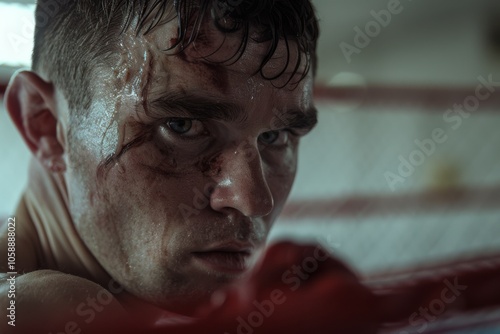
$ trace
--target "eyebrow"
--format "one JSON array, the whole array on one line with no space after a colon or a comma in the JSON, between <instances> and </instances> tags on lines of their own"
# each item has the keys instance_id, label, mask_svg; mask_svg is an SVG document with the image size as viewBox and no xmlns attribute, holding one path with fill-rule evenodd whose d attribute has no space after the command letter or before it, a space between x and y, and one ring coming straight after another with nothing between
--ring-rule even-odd
<instances>
[{"instance_id":1,"label":"eyebrow","mask_svg":"<svg viewBox=\"0 0 500 334\"><path fill-rule=\"evenodd\" d=\"M238 104L198 95L173 92L164 94L160 97L150 102L150 106L156 116L160 118L170 114L175 117L181 117L199 119L213 119L213 120L243 124L248 120L248 112ZM290 128L302 130L310 130L317 124L317 110L314 106L306 110L297 108L281 112L273 111L274 116L272 122L272 126L276 128Z\"/></svg>"},{"instance_id":2,"label":"eyebrow","mask_svg":"<svg viewBox=\"0 0 500 334\"><path fill-rule=\"evenodd\" d=\"M277 128L288 128L302 130L312 130L318 122L317 116L318 112L315 107L311 107L305 110L299 109L292 109L285 112L279 113L274 112L274 117L272 123L273 126Z\"/></svg>"},{"instance_id":3,"label":"eyebrow","mask_svg":"<svg viewBox=\"0 0 500 334\"><path fill-rule=\"evenodd\" d=\"M248 116L246 111L236 104L228 102L219 101L215 99L193 94L168 93L152 101L150 105L153 109L155 113L170 114L175 115L175 117L182 117L200 119L212 119L220 121L243 123L247 120Z\"/></svg>"}]
</instances>

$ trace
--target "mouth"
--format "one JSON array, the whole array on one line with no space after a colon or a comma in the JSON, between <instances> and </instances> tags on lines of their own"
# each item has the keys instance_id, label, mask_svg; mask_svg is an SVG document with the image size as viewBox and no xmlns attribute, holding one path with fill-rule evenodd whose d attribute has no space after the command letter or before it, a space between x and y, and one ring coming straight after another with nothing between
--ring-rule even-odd
<instances>
[{"instance_id":1,"label":"mouth","mask_svg":"<svg viewBox=\"0 0 500 334\"><path fill-rule=\"evenodd\" d=\"M251 256L252 256L252 248L234 244L224 246L216 247L206 250L192 253L197 263L207 269L211 271L221 272L231 274L240 274L248 270Z\"/></svg>"}]
</instances>

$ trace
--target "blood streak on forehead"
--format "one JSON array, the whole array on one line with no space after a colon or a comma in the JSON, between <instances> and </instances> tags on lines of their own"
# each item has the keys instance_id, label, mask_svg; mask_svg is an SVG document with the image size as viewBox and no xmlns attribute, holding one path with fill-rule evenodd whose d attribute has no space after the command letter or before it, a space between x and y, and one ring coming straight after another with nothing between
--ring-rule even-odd
<instances>
[{"instance_id":1,"label":"blood streak on forehead","mask_svg":"<svg viewBox=\"0 0 500 334\"><path fill-rule=\"evenodd\" d=\"M190 68L196 75L200 79L210 83L216 89L222 94L227 94L229 86L229 81L227 68L223 65L219 64L216 64L204 61L198 61L196 62L191 62L191 66ZM185 58L182 60L186 61Z\"/></svg>"}]
</instances>

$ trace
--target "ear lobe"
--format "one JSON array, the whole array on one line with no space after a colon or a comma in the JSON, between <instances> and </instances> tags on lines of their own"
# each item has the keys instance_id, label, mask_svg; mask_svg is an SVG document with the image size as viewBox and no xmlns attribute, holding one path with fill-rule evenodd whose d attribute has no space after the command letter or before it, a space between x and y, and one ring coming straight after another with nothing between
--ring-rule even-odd
<instances>
[{"instance_id":1,"label":"ear lobe","mask_svg":"<svg viewBox=\"0 0 500 334\"><path fill-rule=\"evenodd\" d=\"M22 71L15 74L8 86L5 96L5 105L14 123L21 134L28 147L31 151L44 166L53 172L63 172L66 168L64 160L64 148L58 139L58 119L55 96L55 90L53 84L45 81L35 73L30 71Z\"/></svg>"}]
</instances>

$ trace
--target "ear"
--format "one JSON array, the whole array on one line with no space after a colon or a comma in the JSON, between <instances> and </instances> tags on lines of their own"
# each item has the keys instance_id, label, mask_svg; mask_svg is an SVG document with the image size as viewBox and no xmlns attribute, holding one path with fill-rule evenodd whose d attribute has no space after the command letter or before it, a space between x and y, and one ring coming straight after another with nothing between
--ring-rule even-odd
<instances>
[{"instance_id":1,"label":"ear","mask_svg":"<svg viewBox=\"0 0 500 334\"><path fill-rule=\"evenodd\" d=\"M14 123L21 134L29 149L46 168L55 173L66 171L66 165L64 159L64 144L58 136L58 130L61 130L58 120L56 97L55 90L53 84L44 80L34 72L28 71L22 71L15 74L10 82L5 95L5 105Z\"/></svg>"}]
</instances>

